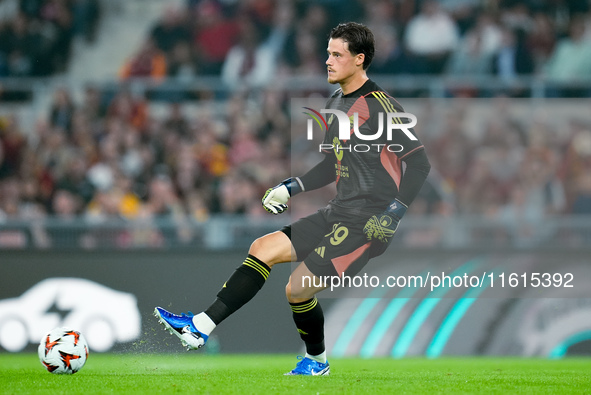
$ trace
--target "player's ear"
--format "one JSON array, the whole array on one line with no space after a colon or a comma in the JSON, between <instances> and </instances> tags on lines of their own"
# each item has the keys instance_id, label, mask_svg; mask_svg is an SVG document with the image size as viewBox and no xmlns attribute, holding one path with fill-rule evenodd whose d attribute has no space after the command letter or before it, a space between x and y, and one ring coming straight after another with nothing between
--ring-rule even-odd
<instances>
[{"instance_id":1,"label":"player's ear","mask_svg":"<svg viewBox=\"0 0 591 395\"><path fill-rule=\"evenodd\" d=\"M356 66L362 66L364 62L365 58L365 54L361 53L356 55L356 62L355 60Z\"/></svg>"}]
</instances>

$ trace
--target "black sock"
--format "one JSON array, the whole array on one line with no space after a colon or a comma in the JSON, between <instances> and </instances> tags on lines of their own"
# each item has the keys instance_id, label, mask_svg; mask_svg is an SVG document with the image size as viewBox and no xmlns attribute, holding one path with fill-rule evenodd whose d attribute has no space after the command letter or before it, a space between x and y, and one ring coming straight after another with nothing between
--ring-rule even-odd
<instances>
[{"instance_id":1,"label":"black sock","mask_svg":"<svg viewBox=\"0 0 591 395\"><path fill-rule=\"evenodd\" d=\"M212 320L217 325L253 298L257 292L261 289L269 275L271 269L263 262L251 255L248 255L243 264L239 267L236 270L224 285L217 295L217 299L212 304L205 312Z\"/></svg>"},{"instance_id":2,"label":"black sock","mask_svg":"<svg viewBox=\"0 0 591 395\"><path fill-rule=\"evenodd\" d=\"M325 351L324 338L324 315L321 307L316 297L307 301L298 303L290 303L293 314L293 318L301 338L305 343L307 353L311 355L317 355L321 354Z\"/></svg>"}]
</instances>

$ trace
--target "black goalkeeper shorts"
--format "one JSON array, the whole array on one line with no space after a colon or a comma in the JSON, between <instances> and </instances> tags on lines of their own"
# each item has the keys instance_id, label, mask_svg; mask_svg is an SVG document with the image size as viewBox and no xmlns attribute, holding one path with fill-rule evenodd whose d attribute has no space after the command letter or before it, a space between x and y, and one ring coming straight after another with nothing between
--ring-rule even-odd
<instances>
[{"instance_id":1,"label":"black goalkeeper shorts","mask_svg":"<svg viewBox=\"0 0 591 395\"><path fill-rule=\"evenodd\" d=\"M291 224L286 226L281 229L290 239L296 253L297 261L304 261L309 270L317 277L330 276L354 276L365 266L370 258L380 255L386 250L388 243L383 243L379 241L368 241L363 229L369 218L357 218L350 221L330 222L327 217L328 209L324 208L313 214L298 220Z\"/></svg>"}]
</instances>

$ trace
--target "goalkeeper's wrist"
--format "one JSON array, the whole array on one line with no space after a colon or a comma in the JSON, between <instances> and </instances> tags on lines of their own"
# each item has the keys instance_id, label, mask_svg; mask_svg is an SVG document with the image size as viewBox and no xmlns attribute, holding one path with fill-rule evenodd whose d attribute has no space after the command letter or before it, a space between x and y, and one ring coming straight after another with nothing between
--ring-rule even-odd
<instances>
[{"instance_id":1,"label":"goalkeeper's wrist","mask_svg":"<svg viewBox=\"0 0 591 395\"><path fill-rule=\"evenodd\" d=\"M400 220L406 212L408 207L398 199L394 199L388 206L386 210L385 210L388 214L397 216Z\"/></svg>"},{"instance_id":2,"label":"goalkeeper's wrist","mask_svg":"<svg viewBox=\"0 0 591 395\"><path fill-rule=\"evenodd\" d=\"M292 197L301 192L305 191L303 184L299 178L300 177L291 177L281 182L281 184L286 186L289 193L290 197Z\"/></svg>"}]
</instances>

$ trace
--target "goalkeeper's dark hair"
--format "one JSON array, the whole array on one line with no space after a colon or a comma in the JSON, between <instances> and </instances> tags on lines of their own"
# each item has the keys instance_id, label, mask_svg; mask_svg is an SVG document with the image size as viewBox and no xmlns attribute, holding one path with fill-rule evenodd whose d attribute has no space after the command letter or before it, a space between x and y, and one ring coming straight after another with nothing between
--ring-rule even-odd
<instances>
[{"instance_id":1,"label":"goalkeeper's dark hair","mask_svg":"<svg viewBox=\"0 0 591 395\"><path fill-rule=\"evenodd\" d=\"M373 34L369 28L362 24L354 22L346 22L338 25L332 29L329 35L330 40L339 38L348 43L348 49L353 55L361 54L365 54L363 65L363 69L366 70L372 62L375 51L375 40Z\"/></svg>"}]
</instances>

